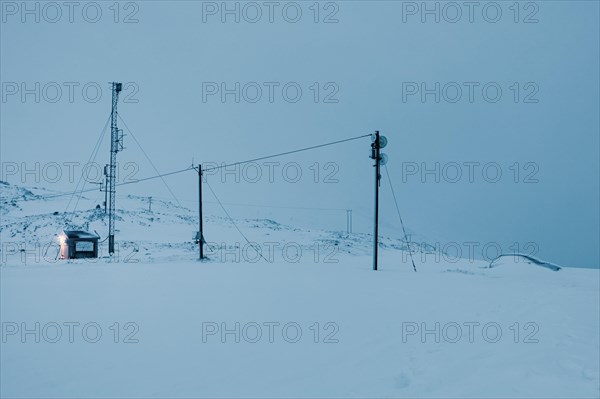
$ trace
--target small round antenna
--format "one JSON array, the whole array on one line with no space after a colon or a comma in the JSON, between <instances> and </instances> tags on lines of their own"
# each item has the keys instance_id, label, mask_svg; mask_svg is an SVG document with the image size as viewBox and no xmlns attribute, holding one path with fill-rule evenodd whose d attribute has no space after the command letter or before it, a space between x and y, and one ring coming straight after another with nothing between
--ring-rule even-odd
<instances>
[{"instance_id":1,"label":"small round antenna","mask_svg":"<svg viewBox=\"0 0 600 399\"><path fill-rule=\"evenodd\" d=\"M380 160L380 164L383 166L387 164L388 160L389 159L387 154L383 153L380 154L381 159Z\"/></svg>"},{"instance_id":2,"label":"small round antenna","mask_svg":"<svg viewBox=\"0 0 600 399\"><path fill-rule=\"evenodd\" d=\"M388 143L388 141L386 137L382 135L380 135L379 142L380 146L379 144L380 149L382 149L386 147Z\"/></svg>"}]
</instances>

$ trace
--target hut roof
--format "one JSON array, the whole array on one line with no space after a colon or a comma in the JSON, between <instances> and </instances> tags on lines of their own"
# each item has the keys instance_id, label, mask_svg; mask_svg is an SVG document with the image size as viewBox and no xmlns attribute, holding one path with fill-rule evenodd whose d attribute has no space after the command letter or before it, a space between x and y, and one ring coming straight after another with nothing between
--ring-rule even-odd
<instances>
[{"instance_id":1,"label":"hut roof","mask_svg":"<svg viewBox=\"0 0 600 399\"><path fill-rule=\"evenodd\" d=\"M69 239L99 239L99 237L97 234L79 230L73 230L71 231L64 231L64 233L67 237Z\"/></svg>"}]
</instances>

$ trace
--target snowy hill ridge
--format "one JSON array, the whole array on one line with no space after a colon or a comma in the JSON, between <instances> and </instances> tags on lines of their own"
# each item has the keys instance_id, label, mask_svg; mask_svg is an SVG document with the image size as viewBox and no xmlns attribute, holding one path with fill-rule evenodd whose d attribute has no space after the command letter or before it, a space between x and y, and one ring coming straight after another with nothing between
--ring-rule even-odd
<instances>
[{"instance_id":1,"label":"snowy hill ridge","mask_svg":"<svg viewBox=\"0 0 600 399\"><path fill-rule=\"evenodd\" d=\"M108 229L108 218L101 206L103 196L84 195L78 200L70 195L37 187L26 188L0 181L0 203L1 207L0 240L4 243L0 248L1 263L15 263L25 264L55 262L58 257L58 237L63 230L81 230L95 232L101 237L99 252L100 258L106 258L108 250L105 239ZM372 235L363 233L348 233L340 231L307 230L279 223L271 219L246 218L231 220L226 217L204 214L204 235L207 242L206 253L208 261L223 262L272 262L276 260L262 255L293 250L307 256L311 254L316 261L338 262L338 254L366 256L372 254ZM196 212L167 200L153 199L150 211L147 197L127 195L118 197L118 207L116 213L116 245L129 261L141 262L174 261L192 260L197 258L198 246L193 241L194 232L198 230L198 217ZM379 245L382 251L398 252L403 263L408 268L411 252L416 263L427 263L426 258L436 258L438 263L447 263L454 268L457 262L439 262L440 249L425 242L407 243L398 238L380 237ZM512 254L502 256L490 263L470 259L457 265L476 266L482 268L504 265L506 257L510 256L508 263L518 262L546 267L557 272L561 267L527 255ZM283 254L284 260L296 263L293 254ZM80 260L74 262L90 262L90 260Z\"/></svg>"},{"instance_id":2,"label":"snowy hill ridge","mask_svg":"<svg viewBox=\"0 0 600 399\"><path fill-rule=\"evenodd\" d=\"M8 251L16 245L27 254L29 248L46 247L42 254L32 254L48 261L54 261L57 255L57 237L64 230L81 230L95 232L101 237L100 256L105 256L107 251L105 239L108 229L108 217L100 206L101 200L83 195L79 201L70 197L35 187L25 188L2 182L0 236ZM209 261L237 260L235 254L227 257L227 251L236 248L249 252L272 251L274 246L290 247L308 252L312 250L322 252L323 257L341 252L354 255L368 255L372 250L372 236L368 234L315 230L306 230L283 224L271 219L244 218L231 221L226 216L204 215L205 236L207 243L206 250ZM148 210L148 198L132 195L118 197L119 206L116 213L116 244L127 253L136 252L136 261L153 262L163 260L188 260L197 258L198 247L193 241L193 232L197 231L198 213L169 201L153 199L152 210ZM407 251L408 245L400 240L381 236L380 247L385 250ZM270 260L255 253L246 255L254 261L256 255L261 261ZM236 226L242 231L251 244L236 230ZM4 253L3 260L10 260L10 256ZM74 203L78 203L78 210L74 210ZM428 249L422 245L420 250ZM238 256L242 262L244 256Z\"/></svg>"}]
</instances>

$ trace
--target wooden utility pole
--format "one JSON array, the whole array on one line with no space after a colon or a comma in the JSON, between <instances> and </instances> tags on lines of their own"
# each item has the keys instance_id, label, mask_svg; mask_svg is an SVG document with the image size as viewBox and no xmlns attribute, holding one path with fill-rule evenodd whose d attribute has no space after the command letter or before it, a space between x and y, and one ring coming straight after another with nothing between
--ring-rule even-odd
<instances>
[{"instance_id":1,"label":"wooden utility pole","mask_svg":"<svg viewBox=\"0 0 600 399\"><path fill-rule=\"evenodd\" d=\"M199 243L199 259L202 260L204 259L203 252L204 237L203 236L203 225L202 202L202 168L200 163L198 166L198 177L199 209L199 235L198 239Z\"/></svg>"},{"instance_id":2,"label":"wooden utility pole","mask_svg":"<svg viewBox=\"0 0 600 399\"><path fill-rule=\"evenodd\" d=\"M380 136L379 131L376 131L374 140L371 145L372 147L372 153L371 158L375 160L375 184L374 217L374 241L373 246L373 270L376 271L378 270L378 230L379 208L379 198L380 176L380 163L381 159L380 152Z\"/></svg>"}]
</instances>

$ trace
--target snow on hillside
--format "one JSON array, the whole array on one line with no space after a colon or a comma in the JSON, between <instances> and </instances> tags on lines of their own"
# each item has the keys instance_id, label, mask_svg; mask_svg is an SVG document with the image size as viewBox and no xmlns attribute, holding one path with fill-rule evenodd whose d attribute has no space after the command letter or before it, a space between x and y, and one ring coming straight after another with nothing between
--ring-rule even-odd
<instances>
[{"instance_id":1,"label":"snow on hillside","mask_svg":"<svg viewBox=\"0 0 600 399\"><path fill-rule=\"evenodd\" d=\"M73 210L76 200L67 196L44 198L57 194L40 189L26 189L11 185L5 185L8 189L1 194L3 213L0 230L4 263L55 263L58 252L58 235L65 229L95 231L101 236L100 257L108 257L107 241L108 219L101 205L102 199L91 196L79 199L77 210ZM305 230L282 224L269 219L243 219L234 221L252 243L248 244L227 217L207 214L205 218L204 225L208 257L213 261L235 261L237 253L240 259L267 261L259 256L257 251L276 252L271 242L280 243L279 253L287 243L290 251L300 246L306 254L316 255L317 248L326 256L332 257L339 252L355 254L368 254L372 251L371 236L359 233L351 234L335 231ZM117 198L118 205L116 220L117 251L129 262L151 262L163 260L193 260L197 258L198 246L193 242L194 232L198 230L198 213L169 201L153 199L150 212L147 197L128 195ZM381 248L404 249L408 246L397 238L382 237ZM102 260L82 260L78 262L102 262ZM240 248L237 252L230 248ZM327 253L323 247L329 248Z\"/></svg>"},{"instance_id":2,"label":"snow on hillside","mask_svg":"<svg viewBox=\"0 0 600 399\"><path fill-rule=\"evenodd\" d=\"M68 197L40 198L52 193L2 184L0 298L2 337L0 356L0 397L59 397L64 398L125 397L494 397L600 397L600 370L600 275L598 269L563 268L556 272L518 256L502 257L491 268L488 262L465 260L453 262L432 252L414 254L418 273L413 273L405 244L396 238L382 238L380 272L371 271L371 236L364 234L300 229L265 219L242 219L234 222L254 245L249 245L225 216L206 215L205 224L209 261L199 262L192 234L197 228L196 213L167 201L153 201L151 213L143 197L120 197L117 230L118 257L108 259L104 242L100 260L56 261L56 236L66 225L98 232L104 240L107 228L102 209L95 209L96 198L81 199L77 212L66 212Z\"/></svg>"}]
</instances>

